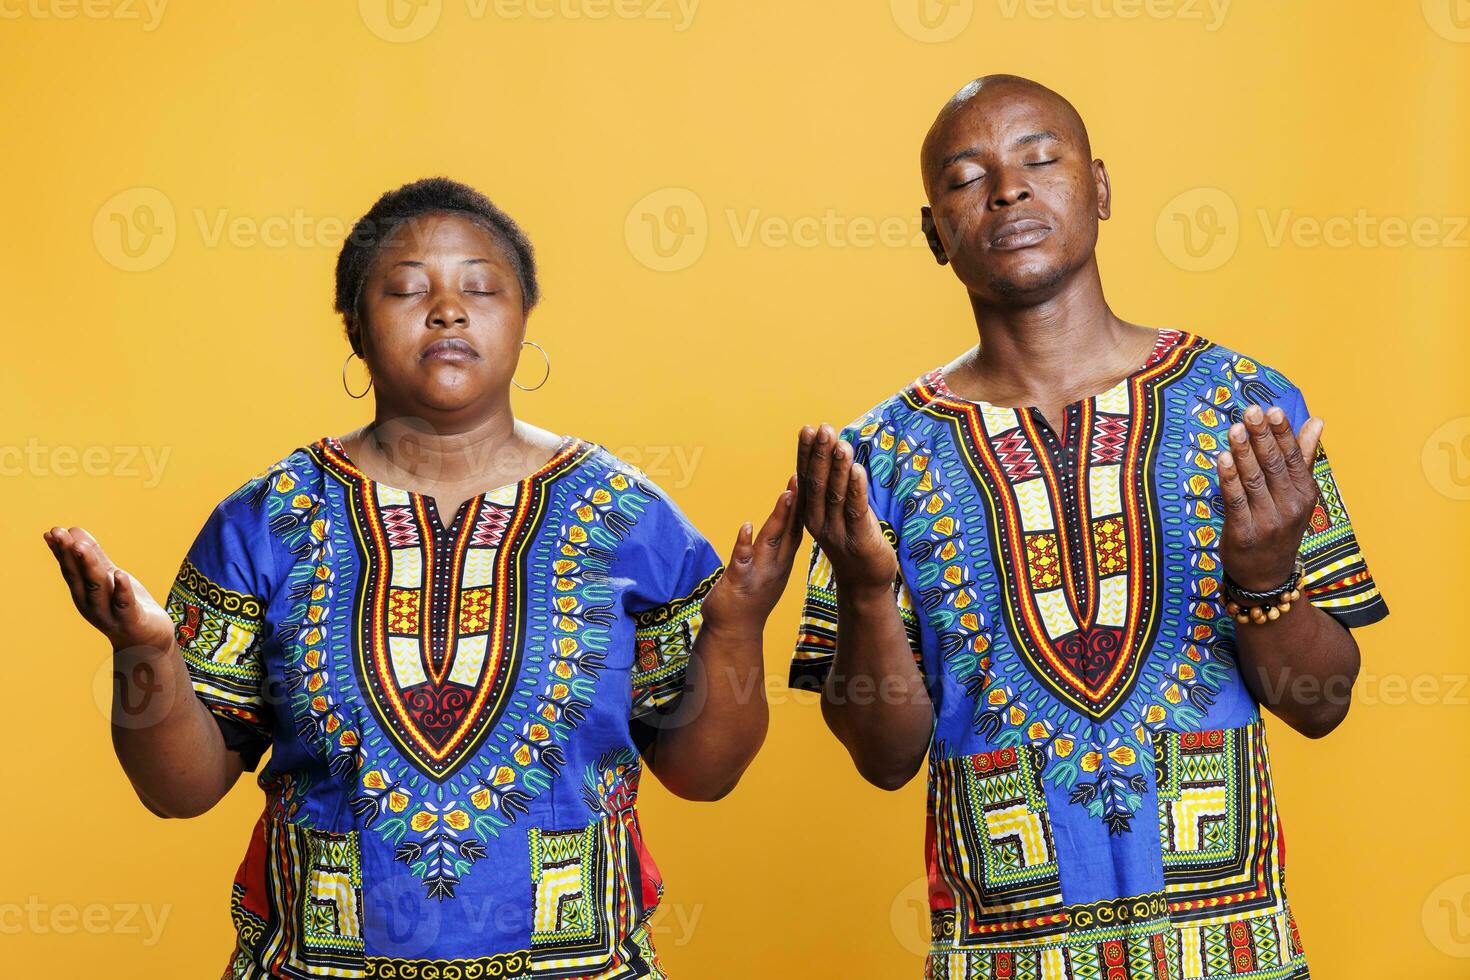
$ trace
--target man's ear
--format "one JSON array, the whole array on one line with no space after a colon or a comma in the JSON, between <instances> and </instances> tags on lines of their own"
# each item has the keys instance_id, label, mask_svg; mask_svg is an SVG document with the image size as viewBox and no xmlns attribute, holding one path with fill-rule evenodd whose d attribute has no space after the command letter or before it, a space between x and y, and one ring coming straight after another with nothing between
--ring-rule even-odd
<instances>
[{"instance_id":1,"label":"man's ear","mask_svg":"<svg viewBox=\"0 0 1470 980\"><path fill-rule=\"evenodd\" d=\"M950 261L938 232L938 228L933 216L932 209L927 205L921 207L921 223L927 243L938 264L945 265Z\"/></svg>"},{"instance_id":2,"label":"man's ear","mask_svg":"<svg viewBox=\"0 0 1470 980\"><path fill-rule=\"evenodd\" d=\"M1110 181L1105 164L1101 159L1095 159L1092 165L1098 202L1098 220L1109 220L1111 213L1111 194Z\"/></svg>"}]
</instances>

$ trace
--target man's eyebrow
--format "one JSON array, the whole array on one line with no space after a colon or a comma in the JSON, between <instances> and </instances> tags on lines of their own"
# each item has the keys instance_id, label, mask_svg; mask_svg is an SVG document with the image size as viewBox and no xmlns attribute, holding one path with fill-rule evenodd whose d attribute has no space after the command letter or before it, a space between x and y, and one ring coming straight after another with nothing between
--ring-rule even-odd
<instances>
[{"instance_id":1,"label":"man's eyebrow","mask_svg":"<svg viewBox=\"0 0 1470 980\"><path fill-rule=\"evenodd\" d=\"M1022 147L1049 139L1064 142L1057 134L1049 130L1045 130L1028 134L1020 137L1013 142L1013 147ZM970 147L945 156L939 163L939 169L944 169L955 163L981 155L981 149L977 147Z\"/></svg>"},{"instance_id":2,"label":"man's eyebrow","mask_svg":"<svg viewBox=\"0 0 1470 980\"><path fill-rule=\"evenodd\" d=\"M951 154L943 158L939 164L939 169L943 169L962 160L979 156L981 152L979 148L971 147Z\"/></svg>"},{"instance_id":3,"label":"man's eyebrow","mask_svg":"<svg viewBox=\"0 0 1470 980\"><path fill-rule=\"evenodd\" d=\"M1048 139L1062 141L1054 132L1047 130L1028 134L1017 139L1013 145L1017 147L1024 146L1043 141Z\"/></svg>"}]
</instances>

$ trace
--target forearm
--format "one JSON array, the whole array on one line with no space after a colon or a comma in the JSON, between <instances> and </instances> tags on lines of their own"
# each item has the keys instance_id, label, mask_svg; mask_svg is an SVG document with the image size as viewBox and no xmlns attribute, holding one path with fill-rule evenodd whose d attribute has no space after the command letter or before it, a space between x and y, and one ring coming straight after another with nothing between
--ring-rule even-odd
<instances>
[{"instance_id":1,"label":"forearm","mask_svg":"<svg viewBox=\"0 0 1470 980\"><path fill-rule=\"evenodd\" d=\"M661 782L675 794L688 800L713 801L730 793L762 745L768 728L768 709L764 686L762 624L728 627L706 622L699 632L685 677L685 688L674 711L660 718L649 764Z\"/></svg>"},{"instance_id":2,"label":"forearm","mask_svg":"<svg viewBox=\"0 0 1470 980\"><path fill-rule=\"evenodd\" d=\"M822 690L822 713L830 729L846 747L863 778L884 789L898 789L918 772L927 751L934 723L933 708L890 588L882 587L866 590L837 588L839 631L833 664Z\"/></svg>"},{"instance_id":3,"label":"forearm","mask_svg":"<svg viewBox=\"0 0 1470 980\"><path fill-rule=\"evenodd\" d=\"M165 654L119 651L115 653L112 716L112 741L117 758L141 800L153 812L166 817L192 817L206 812L233 786L243 768L238 755L227 748L217 724L195 693L181 653L175 645Z\"/></svg>"},{"instance_id":4,"label":"forearm","mask_svg":"<svg viewBox=\"0 0 1470 980\"><path fill-rule=\"evenodd\" d=\"M1343 720L1349 708L1352 688L1360 666L1359 650L1350 632L1329 615L1303 599L1276 620L1261 624L1237 624L1236 635L1240 669L1245 683L1259 701L1301 733L1315 739L1329 733Z\"/></svg>"}]
</instances>

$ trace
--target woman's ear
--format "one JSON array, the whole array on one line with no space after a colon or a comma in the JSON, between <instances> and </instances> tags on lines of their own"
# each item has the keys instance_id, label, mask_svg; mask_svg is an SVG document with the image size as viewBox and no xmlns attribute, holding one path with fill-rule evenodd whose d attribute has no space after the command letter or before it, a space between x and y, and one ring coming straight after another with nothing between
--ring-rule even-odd
<instances>
[{"instance_id":1,"label":"woman's ear","mask_svg":"<svg viewBox=\"0 0 1470 980\"><path fill-rule=\"evenodd\" d=\"M344 315L345 332L350 346L353 353L364 359L363 338L360 322L357 315Z\"/></svg>"}]
</instances>

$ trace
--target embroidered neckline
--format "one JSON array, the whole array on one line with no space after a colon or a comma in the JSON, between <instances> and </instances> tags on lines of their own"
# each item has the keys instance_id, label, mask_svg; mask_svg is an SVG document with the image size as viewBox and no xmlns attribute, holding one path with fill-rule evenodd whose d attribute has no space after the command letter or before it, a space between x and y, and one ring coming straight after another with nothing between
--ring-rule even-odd
<instances>
[{"instance_id":1,"label":"embroidered neckline","mask_svg":"<svg viewBox=\"0 0 1470 980\"><path fill-rule=\"evenodd\" d=\"M1154 369L1173 351L1196 339L1192 333L1175 328L1158 328L1155 342L1144 363L1107 389L1072 401L1063 408L1070 411L1087 402L1095 402L1127 386L1140 377ZM983 399L972 399L958 395L950 388L944 375L943 365L928 372L915 382L914 388L925 401L943 400L993 411L1011 411L1030 414L1036 406L1002 406Z\"/></svg>"},{"instance_id":2,"label":"embroidered neckline","mask_svg":"<svg viewBox=\"0 0 1470 980\"><path fill-rule=\"evenodd\" d=\"M476 493L461 503L451 524L445 527L440 520L437 503L433 495L387 484L370 477L350 458L338 436L325 435L311 445L316 455L337 472L357 482L366 490L374 491L381 490L404 495L410 500L420 502L430 510L440 530L449 531L458 526L466 510L472 503L489 501L500 506L511 506L531 489L566 472L587 456L592 445L572 435L562 436L558 448L546 462L522 479Z\"/></svg>"}]
</instances>

